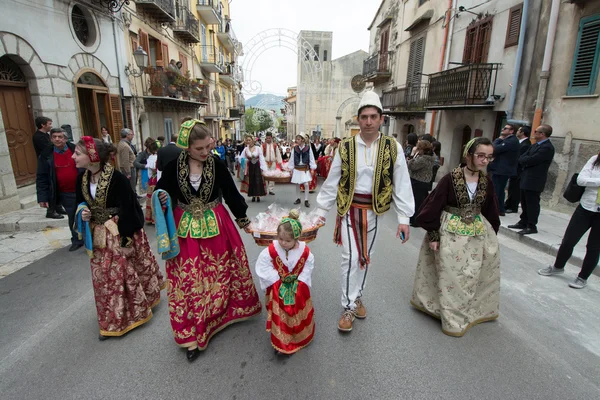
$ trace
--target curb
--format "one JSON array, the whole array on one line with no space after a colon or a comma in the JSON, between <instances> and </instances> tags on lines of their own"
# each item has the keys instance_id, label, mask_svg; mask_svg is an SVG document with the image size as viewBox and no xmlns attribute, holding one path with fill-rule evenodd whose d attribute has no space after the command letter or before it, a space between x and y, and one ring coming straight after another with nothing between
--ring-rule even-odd
<instances>
[{"instance_id":1,"label":"curb","mask_svg":"<svg viewBox=\"0 0 600 400\"><path fill-rule=\"evenodd\" d=\"M0 232L4 233L21 232L31 232L40 231L45 229L68 228L68 222L67 218L62 220L42 221L24 221L21 219L17 221L0 223Z\"/></svg>"},{"instance_id":2,"label":"curb","mask_svg":"<svg viewBox=\"0 0 600 400\"><path fill-rule=\"evenodd\" d=\"M561 244L552 244L543 242L535 239L531 236L527 235L519 235L516 230L510 229L504 226L500 226L499 233L512 239L518 241L538 250L555 257ZM576 255L572 255L568 262L580 268L582 267L583 259L582 257ZM600 276L600 268L595 268L593 274L593 275Z\"/></svg>"}]
</instances>

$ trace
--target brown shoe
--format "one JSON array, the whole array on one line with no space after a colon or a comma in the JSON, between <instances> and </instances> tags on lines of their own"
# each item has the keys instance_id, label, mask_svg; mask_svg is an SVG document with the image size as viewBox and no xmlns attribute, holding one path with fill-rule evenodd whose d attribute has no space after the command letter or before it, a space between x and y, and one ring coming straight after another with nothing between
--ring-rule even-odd
<instances>
[{"instance_id":1,"label":"brown shoe","mask_svg":"<svg viewBox=\"0 0 600 400\"><path fill-rule=\"evenodd\" d=\"M365 319L367 315L367 312L365 307L360 298L355 301L355 303L356 307L354 311L354 314L356 318L361 319Z\"/></svg>"},{"instance_id":2,"label":"brown shoe","mask_svg":"<svg viewBox=\"0 0 600 400\"><path fill-rule=\"evenodd\" d=\"M355 317L355 316L352 310L345 310L342 314L338 324L338 329L341 331L346 332L350 332L352 329L352 323Z\"/></svg>"}]
</instances>

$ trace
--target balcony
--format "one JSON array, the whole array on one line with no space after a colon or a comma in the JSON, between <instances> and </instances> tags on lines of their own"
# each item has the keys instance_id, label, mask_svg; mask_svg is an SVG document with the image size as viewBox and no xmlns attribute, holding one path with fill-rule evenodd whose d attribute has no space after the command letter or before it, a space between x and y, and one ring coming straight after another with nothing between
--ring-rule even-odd
<instances>
[{"instance_id":1,"label":"balcony","mask_svg":"<svg viewBox=\"0 0 600 400\"><path fill-rule=\"evenodd\" d=\"M389 52L375 54L363 62L363 76L365 76L365 80L372 82L376 84L386 81L390 79L391 75L389 68Z\"/></svg>"},{"instance_id":2,"label":"balcony","mask_svg":"<svg viewBox=\"0 0 600 400\"><path fill-rule=\"evenodd\" d=\"M200 67L209 73L222 73L225 69L225 63L223 54L217 50L216 46L206 45L202 45L200 48Z\"/></svg>"},{"instance_id":3,"label":"balcony","mask_svg":"<svg viewBox=\"0 0 600 400\"><path fill-rule=\"evenodd\" d=\"M147 15L151 16L155 21L163 23L171 23L175 22L174 0L135 0L137 10L142 11Z\"/></svg>"},{"instance_id":4,"label":"balcony","mask_svg":"<svg viewBox=\"0 0 600 400\"><path fill-rule=\"evenodd\" d=\"M421 114L425 113L425 106L427 101L428 85L426 84L419 85L410 85L403 87L393 89L387 92L383 92L383 103L384 113L389 115L416 114Z\"/></svg>"},{"instance_id":5,"label":"balcony","mask_svg":"<svg viewBox=\"0 0 600 400\"><path fill-rule=\"evenodd\" d=\"M218 27L219 27L217 34L218 39L227 50L232 53L236 52L238 48L238 41L233 30L231 25L231 21L226 17L221 23Z\"/></svg>"},{"instance_id":6,"label":"balcony","mask_svg":"<svg viewBox=\"0 0 600 400\"><path fill-rule=\"evenodd\" d=\"M173 25L173 35L188 44L200 42L199 23L198 19L194 16L188 8L184 6L179 6L176 21Z\"/></svg>"},{"instance_id":7,"label":"balcony","mask_svg":"<svg viewBox=\"0 0 600 400\"><path fill-rule=\"evenodd\" d=\"M488 101L489 97L495 94L496 83L498 70L502 64L492 63L485 64L469 64L437 73L429 76L429 87L427 100L425 109L457 109L480 108L494 108L494 101Z\"/></svg>"},{"instance_id":8,"label":"balcony","mask_svg":"<svg viewBox=\"0 0 600 400\"><path fill-rule=\"evenodd\" d=\"M196 109L201 106L206 106L208 103L208 86L199 84L195 81L175 72L169 71L163 71L161 67L157 69L150 67L146 69L149 79L149 84L144 91L144 100L153 103L161 104L170 108L181 108Z\"/></svg>"},{"instance_id":9,"label":"balcony","mask_svg":"<svg viewBox=\"0 0 600 400\"><path fill-rule=\"evenodd\" d=\"M220 81L228 85L233 86L241 82L241 73L239 72L239 68L232 64L226 63L223 70L220 74Z\"/></svg>"},{"instance_id":10,"label":"balcony","mask_svg":"<svg viewBox=\"0 0 600 400\"><path fill-rule=\"evenodd\" d=\"M220 5L220 0L197 0L197 10L198 14L207 24L212 25L217 25L221 24L222 20Z\"/></svg>"}]
</instances>

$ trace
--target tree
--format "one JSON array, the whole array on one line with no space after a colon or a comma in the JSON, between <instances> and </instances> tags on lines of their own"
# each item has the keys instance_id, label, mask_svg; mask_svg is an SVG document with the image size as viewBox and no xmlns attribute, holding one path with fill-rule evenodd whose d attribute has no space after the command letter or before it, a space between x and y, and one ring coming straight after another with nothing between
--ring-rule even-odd
<instances>
[{"instance_id":1,"label":"tree","mask_svg":"<svg viewBox=\"0 0 600 400\"><path fill-rule=\"evenodd\" d=\"M271 116L266 110L259 108L251 108L246 111L245 117L246 125L246 131L249 133L254 133L266 130L271 127L274 126L274 122Z\"/></svg>"}]
</instances>

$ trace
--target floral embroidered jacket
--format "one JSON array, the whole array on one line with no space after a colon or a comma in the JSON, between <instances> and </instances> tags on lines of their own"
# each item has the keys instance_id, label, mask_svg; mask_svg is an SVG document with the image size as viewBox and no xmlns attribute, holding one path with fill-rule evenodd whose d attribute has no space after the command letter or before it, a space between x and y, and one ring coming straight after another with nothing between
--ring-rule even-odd
<instances>
[{"instance_id":1,"label":"floral embroidered jacket","mask_svg":"<svg viewBox=\"0 0 600 400\"><path fill-rule=\"evenodd\" d=\"M225 163L214 155L208 158L203 168L201 182L198 190L194 189L189 180L189 174L188 155L187 151L182 151L176 162L169 163L164 169L155 189L162 189L169 193L172 200L174 209L179 202L187 206L193 201L202 203L206 205L218 201L223 198L236 219L237 225L243 228L250 223L246 215L247 205L244 199L239 192Z\"/></svg>"},{"instance_id":2,"label":"floral embroidered jacket","mask_svg":"<svg viewBox=\"0 0 600 400\"><path fill-rule=\"evenodd\" d=\"M117 223L122 246L130 241L134 233L143 228L144 224L144 216L136 195L133 191L129 180L121 173L108 164L103 167L98 181L95 198L91 198L90 187L91 171L86 171L78 176L76 188L76 205L85 201L92 212L92 223L105 223L111 216L118 215L119 218Z\"/></svg>"},{"instance_id":3,"label":"floral embroidered jacket","mask_svg":"<svg viewBox=\"0 0 600 400\"><path fill-rule=\"evenodd\" d=\"M441 178L436 187L425 200L421 207L417 217L417 223L423 228L428 231L430 241L439 241L439 230L441 226L441 217L442 213L446 207L461 208L465 207L469 202L467 189L461 167L457 168ZM497 202L491 178L487 175L481 175L475 196L472 203L475 209L480 210L480 214L488 220L497 234L500 224L499 214Z\"/></svg>"}]
</instances>

